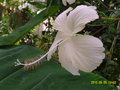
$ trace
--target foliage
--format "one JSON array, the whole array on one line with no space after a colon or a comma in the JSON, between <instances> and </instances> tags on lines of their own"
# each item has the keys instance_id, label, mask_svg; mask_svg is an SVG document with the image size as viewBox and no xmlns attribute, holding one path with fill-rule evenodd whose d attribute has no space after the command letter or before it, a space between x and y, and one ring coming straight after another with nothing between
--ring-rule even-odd
<instances>
[{"instance_id":1,"label":"foliage","mask_svg":"<svg viewBox=\"0 0 120 90\"><path fill-rule=\"evenodd\" d=\"M0 0L0 55L0 65L1 63L0 70L1 73L0 78L0 89L8 90L7 89L6 84L10 86L7 88L14 88L15 86L15 90L25 89L26 90L33 88L33 90L37 90L39 86L39 88L43 89L43 87L49 88L52 89L58 88L58 90L63 90L67 85L68 84L62 85L62 80L70 84L69 88L73 88L73 90L76 90L80 88L84 90L87 90L87 88L91 88L91 90L96 90L96 88L100 88L102 90L113 90L111 89L116 90L113 86L109 85L90 85L90 81L98 80L106 80L103 78L105 78L109 81L115 81L118 83L114 85L117 86L120 84L120 49L120 1L118 0L77 0L74 4L66 6L63 6L61 0L48 0L45 2L33 2L32 0L28 0L21 2L14 0L7 0L6 4L4 6L3 0ZM93 72L94 73L89 73L81 72L81 76L77 77L72 76L63 69L54 61L48 62L44 62L40 67L35 70L26 72L22 70L22 67L13 67L14 63L13 62L18 58L19 58L24 61L27 58L32 58L38 55L39 54L43 54L40 49L47 51L52 43L56 34L56 31L52 30L52 24L50 20L50 18L54 19L62 12L70 6L74 8L78 5L82 5L80 4L96 6L100 17L101 18L91 23L87 24L86 28L80 33L84 34L88 34L93 35L99 38L103 41L105 49L106 57L100 67ZM36 26L37 26L41 23L48 18L48 23L45 23L47 27L48 31L42 31L42 37L38 37L37 35L34 35L34 31ZM32 11L29 7L27 7L20 10L17 7L25 3L26 2L27 2L32 5L36 8L36 11ZM55 54L53 58L58 59L57 55ZM31 45L38 48L36 48L30 47L30 45ZM19 45L17 46L12 46L12 47L9 45ZM51 85L48 87L44 86L46 85ZM24 44L28 45L26 46L22 45ZM74 86L72 87L71 86L72 84ZM23 88L21 87L23 84ZM40 12L39 14L37 13ZM100 75L95 75L98 74ZM33 84L31 83L34 82ZM85 84L86 86L83 85Z\"/></svg>"},{"instance_id":2,"label":"foliage","mask_svg":"<svg viewBox=\"0 0 120 90\"><path fill-rule=\"evenodd\" d=\"M20 46L13 46L5 47L2 49L0 49L0 63L4 65L1 65L0 68L0 72L2 73L0 76L0 89L5 90L7 90L9 87L9 90L31 90L53 90L74 90L78 90L82 89L83 90L87 90L88 88L91 90L95 90L99 88L101 88L98 90L116 90L113 86L109 85L101 85L97 84L95 85L90 82L93 81L106 81L106 79L95 74L90 73L86 73L81 71L81 76L74 76L69 73L62 68L60 66L55 60L52 60L48 62L43 62L38 69L30 71L25 71L21 68L23 67L14 67L14 63L18 57L19 58L22 59L22 60L34 57L35 56L41 54L43 54L43 51L33 47L29 46L22 45ZM64 86L63 84L64 82ZM6 86L7 84L7 88Z\"/></svg>"}]
</instances>

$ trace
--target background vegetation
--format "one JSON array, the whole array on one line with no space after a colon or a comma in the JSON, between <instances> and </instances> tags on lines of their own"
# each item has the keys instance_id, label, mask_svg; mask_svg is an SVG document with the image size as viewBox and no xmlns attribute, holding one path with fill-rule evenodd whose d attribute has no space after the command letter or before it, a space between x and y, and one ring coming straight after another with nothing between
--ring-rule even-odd
<instances>
[{"instance_id":1,"label":"background vegetation","mask_svg":"<svg viewBox=\"0 0 120 90\"><path fill-rule=\"evenodd\" d=\"M47 0L42 3L42 0L38 2L34 0L35 1L29 0L22 1L14 0L0 0L0 81L0 90L7 90L10 88L9 90L46 90L62 90L66 89L65 86L69 90L106 90L115 90L120 84L120 0L77 0L73 5L63 6L63 5L61 0ZM80 33L85 34L89 34L99 38L103 41L105 49L106 57L100 67L96 69L93 73L87 73L80 71L82 76L77 77L73 76L66 71L62 68L60 66L56 60L58 59L57 54L54 55L52 60L49 62L44 62L34 70L30 71L23 71L22 66L14 67L14 63L18 58L23 61L29 62L32 57L32 61L37 56L44 54L44 52L48 51L53 41L56 34L56 31L53 30L52 27L54 19L62 12L70 6L74 8L78 5L82 5L81 4L93 6L97 6L97 12L99 13L100 19L86 25L86 28ZM98 84L92 85L90 81L107 81L105 80L112 81L116 81L116 84L111 85L109 84L101 84L103 85ZM45 27L46 27L44 31L37 31L41 29L37 29L40 25L40 23L43 23ZM28 3L26 7L22 6L26 4L24 3ZM32 67L26 69L33 69L36 67L30 68ZM38 34L38 32L41 33L42 34ZM47 22L45 21L47 18Z\"/></svg>"}]
</instances>

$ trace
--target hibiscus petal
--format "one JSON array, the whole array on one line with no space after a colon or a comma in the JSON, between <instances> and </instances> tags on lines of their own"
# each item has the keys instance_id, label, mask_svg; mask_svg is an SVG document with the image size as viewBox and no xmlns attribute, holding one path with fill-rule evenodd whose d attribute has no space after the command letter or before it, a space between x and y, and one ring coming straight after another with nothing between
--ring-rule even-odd
<instances>
[{"instance_id":1,"label":"hibiscus petal","mask_svg":"<svg viewBox=\"0 0 120 90\"><path fill-rule=\"evenodd\" d=\"M84 30L85 24L86 24L92 21L94 21L94 20L99 18L99 17L95 9L95 6L90 7L92 6L81 5L79 6L78 6L73 10L69 13L67 20L67 24L69 28L70 27L74 34L75 33L76 33L82 30L83 28Z\"/></svg>"},{"instance_id":2,"label":"hibiscus petal","mask_svg":"<svg viewBox=\"0 0 120 90\"><path fill-rule=\"evenodd\" d=\"M67 17L67 13L73 9L71 7L69 8L62 13L56 18L54 23L53 28L57 30L67 32L65 33L69 32L68 28L66 24Z\"/></svg>"},{"instance_id":3,"label":"hibiscus petal","mask_svg":"<svg viewBox=\"0 0 120 90\"><path fill-rule=\"evenodd\" d=\"M66 6L67 6L67 2L68 4L72 4L77 0L62 0L63 5Z\"/></svg>"},{"instance_id":4,"label":"hibiscus petal","mask_svg":"<svg viewBox=\"0 0 120 90\"><path fill-rule=\"evenodd\" d=\"M62 0L63 5L66 6L67 6L67 4L66 0Z\"/></svg>"},{"instance_id":5,"label":"hibiscus petal","mask_svg":"<svg viewBox=\"0 0 120 90\"><path fill-rule=\"evenodd\" d=\"M81 70L86 72L90 72L97 68L102 62L102 59L104 59L105 55L103 52L104 50L102 42L97 38L94 37L89 35L82 35L80 36L73 36L72 38L60 45L58 49L59 49L59 61L63 67L74 75L78 75L78 70Z\"/></svg>"},{"instance_id":6,"label":"hibiscus petal","mask_svg":"<svg viewBox=\"0 0 120 90\"><path fill-rule=\"evenodd\" d=\"M48 52L47 59L48 60L50 60L53 53L55 53L56 50L59 42L60 42L64 39L61 38L61 34L62 33L58 32L55 39Z\"/></svg>"},{"instance_id":7,"label":"hibiscus petal","mask_svg":"<svg viewBox=\"0 0 120 90\"><path fill-rule=\"evenodd\" d=\"M58 50L59 60L60 64L61 62L62 67L63 67L68 71L74 75L80 75L78 71L79 71L79 69L73 66L72 60L73 58L70 59L69 55L70 57L72 53L70 49L68 48L71 48L69 44L69 42L65 41L67 42L65 42L58 47L59 51Z\"/></svg>"},{"instance_id":8,"label":"hibiscus petal","mask_svg":"<svg viewBox=\"0 0 120 90\"><path fill-rule=\"evenodd\" d=\"M68 0L66 1L70 4L73 4L76 0Z\"/></svg>"}]
</instances>

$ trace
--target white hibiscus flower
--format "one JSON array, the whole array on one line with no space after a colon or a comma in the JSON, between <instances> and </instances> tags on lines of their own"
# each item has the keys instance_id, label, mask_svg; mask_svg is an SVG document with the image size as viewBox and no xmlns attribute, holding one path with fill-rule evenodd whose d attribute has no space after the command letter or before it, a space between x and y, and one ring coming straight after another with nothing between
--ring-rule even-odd
<instances>
[{"instance_id":1,"label":"white hibiscus flower","mask_svg":"<svg viewBox=\"0 0 120 90\"><path fill-rule=\"evenodd\" d=\"M98 38L88 35L82 35L76 36L76 33L84 29L85 25L86 24L99 18L99 17L95 9L95 7L91 6L79 5L81 6L78 6L74 9L70 8L66 10L57 17L54 23L54 29L58 30L58 32L56 36L55 40L47 53L40 58L33 62L27 64L23 64L18 61L17 65L25 65L25 66L34 64L40 61L47 55L47 59L50 60L51 56L56 50L57 46L58 48L59 62L60 62L62 67L63 67L68 71L74 75L81 75L79 74L79 70L81 70L86 72L90 72L97 68L102 62L105 56L106 55L102 52L104 51L103 44Z\"/></svg>"},{"instance_id":2,"label":"white hibiscus flower","mask_svg":"<svg viewBox=\"0 0 120 90\"><path fill-rule=\"evenodd\" d=\"M99 17L96 11L95 12L95 7L91 6L80 5L73 10L70 8L65 11L56 18L54 25L54 29L58 30L58 32L56 38L51 47L49 51L48 57L48 61L50 59L52 54L55 52L55 48L57 45L57 44L61 43L58 47L59 62L61 63L62 67L63 67L74 75L79 75L79 72L77 71L81 70L86 72L90 72L95 69L101 64L102 60L103 58L104 60L105 55L103 52L104 50L102 42L97 38L89 35L85 35L75 36L75 32L76 33L82 30L85 26L85 24L86 24L99 18Z\"/></svg>"}]
</instances>

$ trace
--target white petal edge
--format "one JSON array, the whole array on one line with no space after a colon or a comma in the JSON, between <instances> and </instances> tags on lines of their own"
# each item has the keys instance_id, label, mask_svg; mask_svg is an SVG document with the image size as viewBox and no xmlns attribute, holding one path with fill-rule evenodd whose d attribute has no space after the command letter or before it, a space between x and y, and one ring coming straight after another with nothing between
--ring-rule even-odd
<instances>
[{"instance_id":1,"label":"white petal edge","mask_svg":"<svg viewBox=\"0 0 120 90\"><path fill-rule=\"evenodd\" d=\"M76 0L68 0L66 1L70 4L73 4Z\"/></svg>"},{"instance_id":2,"label":"white petal edge","mask_svg":"<svg viewBox=\"0 0 120 90\"><path fill-rule=\"evenodd\" d=\"M61 34L62 33L58 32L53 43L50 48L48 52L49 52L47 56L47 60L49 61L50 60L53 53L55 53L56 50L58 46L57 46L59 42L60 42L64 39L61 38Z\"/></svg>"},{"instance_id":3,"label":"white petal edge","mask_svg":"<svg viewBox=\"0 0 120 90\"><path fill-rule=\"evenodd\" d=\"M55 20L53 27L53 29L55 29L59 31L68 32L69 32L67 25L66 27L67 14L69 12L74 8L69 7L68 9L63 12L58 16L57 17Z\"/></svg>"},{"instance_id":4,"label":"white petal edge","mask_svg":"<svg viewBox=\"0 0 120 90\"><path fill-rule=\"evenodd\" d=\"M63 5L66 6L67 6L67 0L62 0Z\"/></svg>"},{"instance_id":5,"label":"white petal edge","mask_svg":"<svg viewBox=\"0 0 120 90\"><path fill-rule=\"evenodd\" d=\"M70 12L67 18L67 26L70 27L74 34L75 33L76 33L82 30L82 28L83 30L86 24L99 18L99 17L95 9L95 6L88 6L84 5L80 5L78 6L73 10Z\"/></svg>"}]
</instances>

